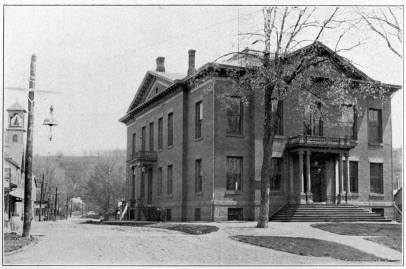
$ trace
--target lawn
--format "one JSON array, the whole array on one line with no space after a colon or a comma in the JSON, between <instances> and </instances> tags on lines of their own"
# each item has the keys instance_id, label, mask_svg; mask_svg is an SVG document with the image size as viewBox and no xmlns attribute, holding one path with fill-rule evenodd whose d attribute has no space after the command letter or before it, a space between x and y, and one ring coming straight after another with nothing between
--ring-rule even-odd
<instances>
[{"instance_id":1,"label":"lawn","mask_svg":"<svg viewBox=\"0 0 406 269\"><path fill-rule=\"evenodd\" d=\"M191 224L162 224L164 225L154 226L150 226L156 228L161 228L165 229L178 231L194 235L199 235L206 234L218 231L219 229L218 227L214 226L207 225Z\"/></svg>"},{"instance_id":2,"label":"lawn","mask_svg":"<svg viewBox=\"0 0 406 269\"><path fill-rule=\"evenodd\" d=\"M35 241L35 239L31 238L24 238L19 235L9 233L5 233L4 236L4 253L6 253L14 251L20 249L29 244Z\"/></svg>"},{"instance_id":3,"label":"lawn","mask_svg":"<svg viewBox=\"0 0 406 269\"><path fill-rule=\"evenodd\" d=\"M364 239L389 247L398 251L402 253L402 228L401 224L388 224L366 223L334 223L330 224L312 224L311 227L316 228L333 233L342 235L361 236L367 236L369 237Z\"/></svg>"},{"instance_id":4,"label":"lawn","mask_svg":"<svg viewBox=\"0 0 406 269\"><path fill-rule=\"evenodd\" d=\"M253 236L238 235L230 237L238 241L285 252L306 256L325 257L347 261L386 261L369 253L368 253L349 246L333 242L311 238L291 237L265 236Z\"/></svg>"}]
</instances>

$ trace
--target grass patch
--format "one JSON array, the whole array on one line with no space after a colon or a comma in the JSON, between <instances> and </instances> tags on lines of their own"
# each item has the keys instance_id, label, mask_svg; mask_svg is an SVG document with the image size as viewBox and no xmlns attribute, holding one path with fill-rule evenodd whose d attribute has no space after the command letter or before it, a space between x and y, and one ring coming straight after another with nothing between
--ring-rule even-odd
<instances>
[{"instance_id":1,"label":"grass patch","mask_svg":"<svg viewBox=\"0 0 406 269\"><path fill-rule=\"evenodd\" d=\"M183 224L165 224L162 226L156 226L153 228L161 228L165 229L178 231L189 234L195 235L199 235L206 234L218 231L220 229L219 228L215 226L205 225Z\"/></svg>"},{"instance_id":2,"label":"grass patch","mask_svg":"<svg viewBox=\"0 0 406 269\"><path fill-rule=\"evenodd\" d=\"M398 251L402 253L402 228L401 224L387 224L365 223L338 223L336 224L312 224L311 227L317 228L322 230L341 235L362 236L371 236L363 239L383 245Z\"/></svg>"},{"instance_id":3,"label":"grass patch","mask_svg":"<svg viewBox=\"0 0 406 269\"><path fill-rule=\"evenodd\" d=\"M402 228L401 224L387 224L365 223L333 223L329 224L311 224L311 227L316 228L333 233L341 235L367 236L379 236L398 237L402 237Z\"/></svg>"},{"instance_id":4,"label":"grass patch","mask_svg":"<svg viewBox=\"0 0 406 269\"><path fill-rule=\"evenodd\" d=\"M32 238L25 238L20 236L20 235L9 233L5 233L4 236L4 253L6 253L18 250L26 246L35 241L35 239L31 237Z\"/></svg>"},{"instance_id":5,"label":"grass patch","mask_svg":"<svg viewBox=\"0 0 406 269\"><path fill-rule=\"evenodd\" d=\"M311 238L291 237L265 236L251 236L238 235L231 238L238 241L285 252L306 256L321 257L327 257L347 261L387 261L368 253L349 246L333 242Z\"/></svg>"},{"instance_id":6,"label":"grass patch","mask_svg":"<svg viewBox=\"0 0 406 269\"><path fill-rule=\"evenodd\" d=\"M395 250L396 250L402 253L402 237L369 237L363 239L367 240L383 245Z\"/></svg>"}]
</instances>

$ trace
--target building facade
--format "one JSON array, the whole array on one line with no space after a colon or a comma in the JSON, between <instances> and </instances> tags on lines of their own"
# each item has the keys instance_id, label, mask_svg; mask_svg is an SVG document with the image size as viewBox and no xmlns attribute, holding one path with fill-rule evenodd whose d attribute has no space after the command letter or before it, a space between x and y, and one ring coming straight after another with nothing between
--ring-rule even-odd
<instances>
[{"instance_id":1,"label":"building facade","mask_svg":"<svg viewBox=\"0 0 406 269\"><path fill-rule=\"evenodd\" d=\"M242 97L232 92L233 82L227 75L227 70L233 68L244 68L223 64L207 64L195 71L195 51L190 50L187 75L165 72L164 57L157 58L157 70L147 72L125 116L119 120L127 126L127 188L126 199L128 206L125 218L133 220L145 219L145 208L158 207L166 211L168 221L204 221L257 220L260 202L260 186L263 151L262 141L264 116L263 96L260 92L250 95L248 102L243 102ZM270 181L270 213L289 203L354 204L393 218L394 214L393 204L391 103L389 94L382 99L366 98L358 101L363 108L362 114L353 109L349 109L347 117L338 124L323 121L323 115L296 110L297 102L293 97L287 97L277 106L282 116L273 146L273 156L274 173ZM366 75L354 67L351 76L359 81L366 80ZM333 53L327 47L319 43L325 53ZM384 85L394 91L401 87L391 85ZM216 76L207 76L212 70L216 70Z\"/></svg>"},{"instance_id":2,"label":"building facade","mask_svg":"<svg viewBox=\"0 0 406 269\"><path fill-rule=\"evenodd\" d=\"M16 228L22 228L22 219L24 211L24 180L25 176L24 169L25 162L24 153L24 134L26 131L24 127L25 123L25 116L26 110L17 102L7 109L7 117L5 120L5 127L6 125L3 158L3 186L4 190L3 211L4 213L5 227L10 227L9 223L12 218ZM32 188L32 193L31 197L33 204L36 199L36 181L33 175Z\"/></svg>"}]
</instances>

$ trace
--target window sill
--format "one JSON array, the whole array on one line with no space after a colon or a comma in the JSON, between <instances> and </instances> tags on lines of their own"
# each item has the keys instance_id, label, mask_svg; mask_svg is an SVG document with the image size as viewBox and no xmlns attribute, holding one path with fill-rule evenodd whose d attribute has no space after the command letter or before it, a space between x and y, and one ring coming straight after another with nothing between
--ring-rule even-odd
<instances>
[{"instance_id":1,"label":"window sill","mask_svg":"<svg viewBox=\"0 0 406 269\"><path fill-rule=\"evenodd\" d=\"M169 146L166 148L170 149L173 148L173 145Z\"/></svg>"},{"instance_id":2,"label":"window sill","mask_svg":"<svg viewBox=\"0 0 406 269\"><path fill-rule=\"evenodd\" d=\"M157 151L158 153L163 151L163 149L158 149Z\"/></svg>"},{"instance_id":3,"label":"window sill","mask_svg":"<svg viewBox=\"0 0 406 269\"><path fill-rule=\"evenodd\" d=\"M244 194L243 191L237 190L226 190L225 194L227 194L225 195L229 194L235 195Z\"/></svg>"},{"instance_id":4,"label":"window sill","mask_svg":"<svg viewBox=\"0 0 406 269\"><path fill-rule=\"evenodd\" d=\"M273 138L278 139L282 139L286 138L282 135L275 135L275 137Z\"/></svg>"},{"instance_id":5,"label":"window sill","mask_svg":"<svg viewBox=\"0 0 406 269\"><path fill-rule=\"evenodd\" d=\"M370 193L369 196L372 197L384 197L384 194L374 193Z\"/></svg>"},{"instance_id":6,"label":"window sill","mask_svg":"<svg viewBox=\"0 0 406 269\"><path fill-rule=\"evenodd\" d=\"M233 137L244 138L244 135L243 134L233 133L226 133L225 136L228 137Z\"/></svg>"},{"instance_id":7,"label":"window sill","mask_svg":"<svg viewBox=\"0 0 406 269\"><path fill-rule=\"evenodd\" d=\"M202 196L204 194L201 192L197 192L196 191L195 196Z\"/></svg>"},{"instance_id":8,"label":"window sill","mask_svg":"<svg viewBox=\"0 0 406 269\"><path fill-rule=\"evenodd\" d=\"M203 137L198 137L200 138L195 138L195 142L197 142L203 140Z\"/></svg>"},{"instance_id":9,"label":"window sill","mask_svg":"<svg viewBox=\"0 0 406 269\"><path fill-rule=\"evenodd\" d=\"M157 197L158 199L162 199L163 198L162 195Z\"/></svg>"},{"instance_id":10,"label":"window sill","mask_svg":"<svg viewBox=\"0 0 406 269\"><path fill-rule=\"evenodd\" d=\"M369 147L370 146L374 146L383 147L383 143L375 142L368 142Z\"/></svg>"},{"instance_id":11,"label":"window sill","mask_svg":"<svg viewBox=\"0 0 406 269\"><path fill-rule=\"evenodd\" d=\"M169 198L173 198L173 194L172 195L168 195L165 197Z\"/></svg>"}]
</instances>

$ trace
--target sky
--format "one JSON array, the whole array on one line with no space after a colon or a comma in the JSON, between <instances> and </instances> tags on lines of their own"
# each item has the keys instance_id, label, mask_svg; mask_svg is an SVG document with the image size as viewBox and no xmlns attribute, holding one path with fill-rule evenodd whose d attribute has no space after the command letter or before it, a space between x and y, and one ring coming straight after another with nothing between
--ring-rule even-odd
<instances>
[{"instance_id":1,"label":"sky","mask_svg":"<svg viewBox=\"0 0 406 269\"><path fill-rule=\"evenodd\" d=\"M126 126L118 120L127 110L147 70L154 70L156 66L156 58L160 56L165 57L165 67L167 72L187 74L188 49L196 49L196 68L229 52L238 50L247 46L237 34L260 29L263 24L261 6L5 6L4 14L4 87L28 87L31 54L37 55L36 75L36 88L40 90L55 91L63 94L35 93L34 155L54 155L60 153L67 155L81 155L85 152L103 150L126 148ZM386 83L403 85L403 62L387 49L385 43L377 37L369 39L366 45L341 54L358 64L360 69L372 78ZM393 97L394 146L400 147L403 139L403 89ZM27 107L27 92L4 90L4 111L17 100L22 106ZM51 104L54 109L54 118L59 122L59 126L53 128L53 141L48 140L49 127L42 124L44 119L48 116Z\"/></svg>"}]
</instances>

